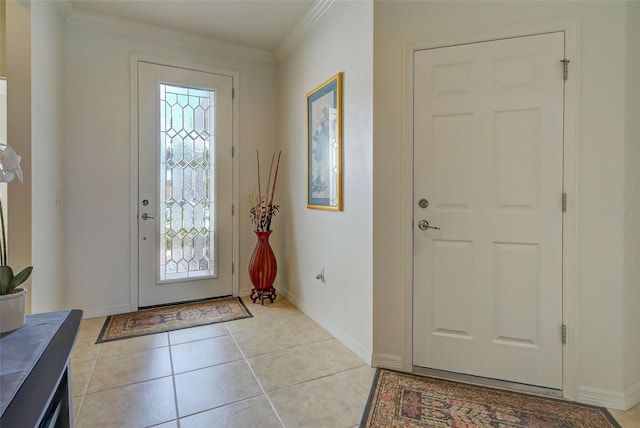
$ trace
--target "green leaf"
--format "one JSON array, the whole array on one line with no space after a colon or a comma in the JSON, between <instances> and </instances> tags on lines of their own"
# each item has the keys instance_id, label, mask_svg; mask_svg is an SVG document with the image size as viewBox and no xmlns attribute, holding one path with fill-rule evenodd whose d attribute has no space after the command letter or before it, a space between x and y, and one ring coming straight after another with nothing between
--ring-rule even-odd
<instances>
[{"instance_id":1,"label":"green leaf","mask_svg":"<svg viewBox=\"0 0 640 428\"><path fill-rule=\"evenodd\" d=\"M10 293L17 287L28 279L33 269L32 265L24 269L16 275L14 276L12 268L8 266L0 266L0 295L5 295Z\"/></svg>"},{"instance_id":2,"label":"green leaf","mask_svg":"<svg viewBox=\"0 0 640 428\"><path fill-rule=\"evenodd\" d=\"M18 286L24 282L28 279L34 267L30 266L24 269L20 272L12 279L11 284L11 290L15 289Z\"/></svg>"},{"instance_id":3,"label":"green leaf","mask_svg":"<svg viewBox=\"0 0 640 428\"><path fill-rule=\"evenodd\" d=\"M0 266L0 295L8 294L12 290L11 285L13 278L13 272L10 266Z\"/></svg>"}]
</instances>

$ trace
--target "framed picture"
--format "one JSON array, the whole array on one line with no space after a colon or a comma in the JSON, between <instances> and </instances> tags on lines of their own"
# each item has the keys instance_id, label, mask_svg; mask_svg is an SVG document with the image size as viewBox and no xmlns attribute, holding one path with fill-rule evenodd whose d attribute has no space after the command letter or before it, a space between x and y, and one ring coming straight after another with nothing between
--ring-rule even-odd
<instances>
[{"instance_id":1,"label":"framed picture","mask_svg":"<svg viewBox=\"0 0 640 428\"><path fill-rule=\"evenodd\" d=\"M307 180L307 208L342 211L342 85L342 72L334 76L307 94L308 173Z\"/></svg>"}]
</instances>

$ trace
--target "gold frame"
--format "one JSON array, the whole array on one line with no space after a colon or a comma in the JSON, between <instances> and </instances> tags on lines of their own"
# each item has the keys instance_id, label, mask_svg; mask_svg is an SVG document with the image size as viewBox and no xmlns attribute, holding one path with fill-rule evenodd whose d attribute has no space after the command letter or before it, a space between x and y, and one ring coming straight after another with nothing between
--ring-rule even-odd
<instances>
[{"instance_id":1,"label":"gold frame","mask_svg":"<svg viewBox=\"0 0 640 428\"><path fill-rule=\"evenodd\" d=\"M327 210L342 211L343 207L343 123L342 100L342 86L343 72L335 75L308 93L307 97L307 208Z\"/></svg>"}]
</instances>

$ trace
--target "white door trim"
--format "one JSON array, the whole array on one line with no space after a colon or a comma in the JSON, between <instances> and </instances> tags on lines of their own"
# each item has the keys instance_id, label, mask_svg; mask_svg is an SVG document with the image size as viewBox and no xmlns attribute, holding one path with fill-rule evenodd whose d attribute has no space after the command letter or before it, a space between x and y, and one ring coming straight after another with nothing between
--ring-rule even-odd
<instances>
[{"instance_id":1,"label":"white door trim","mask_svg":"<svg viewBox=\"0 0 640 428\"><path fill-rule=\"evenodd\" d=\"M548 21L492 29L471 33L458 34L413 41L405 43L405 74L404 165L404 254L404 295L403 302L404 340L402 369L409 372L413 370L413 338L412 317L413 295L413 167L414 156L413 143L413 130L414 52L419 50L555 32L565 32L565 58L571 60L569 78L565 83L564 114L564 163L563 188L567 196L567 210L563 216L563 321L568 331L567 342L563 347L563 396L568 399L574 399L576 394L575 313L575 297L576 266L577 182L578 78L578 19L568 19Z\"/></svg>"},{"instance_id":2,"label":"white door trim","mask_svg":"<svg viewBox=\"0 0 640 428\"><path fill-rule=\"evenodd\" d=\"M131 173L130 226L130 247L131 251L130 258L130 311L136 311L138 307L138 253L139 249L137 209L138 205L138 109L138 62L149 62L155 64L223 75L232 77L235 95L233 100L232 125L232 143L234 151L238 154L239 146L239 89L239 72L231 70L181 61L172 60L143 54L132 53L130 57L130 150L131 162L130 169ZM239 207L239 156L233 156L232 195L232 202L235 207ZM234 266L238 266L239 254L239 217L236 213L232 218L233 236L233 253L232 258ZM239 277L236 268L232 273L232 292L234 296L239 296Z\"/></svg>"}]
</instances>

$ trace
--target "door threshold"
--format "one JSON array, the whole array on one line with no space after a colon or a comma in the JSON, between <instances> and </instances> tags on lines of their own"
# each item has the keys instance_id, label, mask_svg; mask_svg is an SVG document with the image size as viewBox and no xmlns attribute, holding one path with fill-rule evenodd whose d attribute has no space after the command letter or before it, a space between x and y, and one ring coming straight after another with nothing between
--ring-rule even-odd
<instances>
[{"instance_id":1,"label":"door threshold","mask_svg":"<svg viewBox=\"0 0 640 428\"><path fill-rule=\"evenodd\" d=\"M235 297L230 294L228 295L216 296L196 299L181 301L165 303L158 304L145 306L139 306L137 310L142 310L174 306L202 302L210 300L222 299L231 297Z\"/></svg>"},{"instance_id":2,"label":"door threshold","mask_svg":"<svg viewBox=\"0 0 640 428\"><path fill-rule=\"evenodd\" d=\"M428 376L441 379L496 388L545 396L550 396L558 398L563 398L563 391L561 390L501 380L447 371L416 366L413 366L412 371L413 374Z\"/></svg>"}]
</instances>

